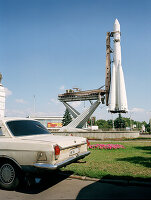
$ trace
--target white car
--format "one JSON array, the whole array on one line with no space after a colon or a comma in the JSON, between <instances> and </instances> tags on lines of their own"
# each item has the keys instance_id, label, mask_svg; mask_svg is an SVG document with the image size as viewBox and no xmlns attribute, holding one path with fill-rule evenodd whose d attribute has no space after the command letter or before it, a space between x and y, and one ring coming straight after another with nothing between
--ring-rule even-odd
<instances>
[{"instance_id":1,"label":"white car","mask_svg":"<svg viewBox=\"0 0 151 200\"><path fill-rule=\"evenodd\" d=\"M4 118L0 120L0 186L6 189L13 189L17 187L19 183L20 179L21 172L32 172L42 170L55 170L62 167L74 162L90 154L90 153L87 149L88 145L88 141L86 138L69 136L59 136L51 133L38 121L25 118L20 119L14 118Z\"/></svg>"}]
</instances>

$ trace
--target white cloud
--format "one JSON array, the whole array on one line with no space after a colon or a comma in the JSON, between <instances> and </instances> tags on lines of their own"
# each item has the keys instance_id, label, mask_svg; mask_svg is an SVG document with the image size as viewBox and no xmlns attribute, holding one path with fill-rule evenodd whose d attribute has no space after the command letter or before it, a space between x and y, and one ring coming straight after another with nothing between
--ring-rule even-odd
<instances>
[{"instance_id":1,"label":"white cloud","mask_svg":"<svg viewBox=\"0 0 151 200\"><path fill-rule=\"evenodd\" d=\"M22 99L16 99L16 101L15 99L16 103L24 104L28 103L24 100Z\"/></svg>"},{"instance_id":2,"label":"white cloud","mask_svg":"<svg viewBox=\"0 0 151 200\"><path fill-rule=\"evenodd\" d=\"M151 117L151 111L148 111L145 113Z\"/></svg>"},{"instance_id":3,"label":"white cloud","mask_svg":"<svg viewBox=\"0 0 151 200\"><path fill-rule=\"evenodd\" d=\"M27 108L25 109L6 109L6 116L11 117L23 117L32 116L30 117L34 116L32 117L37 116L35 117L39 116L37 117L44 116L56 116L56 112L55 114L53 113L46 112L36 111L34 114L34 112L31 108Z\"/></svg>"},{"instance_id":4,"label":"white cloud","mask_svg":"<svg viewBox=\"0 0 151 200\"><path fill-rule=\"evenodd\" d=\"M25 111L21 110L13 109L9 110L11 109L6 109L6 116L18 117L22 117L25 116Z\"/></svg>"},{"instance_id":5,"label":"white cloud","mask_svg":"<svg viewBox=\"0 0 151 200\"><path fill-rule=\"evenodd\" d=\"M6 116L11 117L25 117L33 115L33 112L31 108L28 108L24 109L6 109Z\"/></svg>"},{"instance_id":6,"label":"white cloud","mask_svg":"<svg viewBox=\"0 0 151 200\"><path fill-rule=\"evenodd\" d=\"M145 112L145 109L141 108L131 108L133 109L129 110L129 112L137 112L135 113L140 112Z\"/></svg>"},{"instance_id":7,"label":"white cloud","mask_svg":"<svg viewBox=\"0 0 151 200\"><path fill-rule=\"evenodd\" d=\"M63 85L58 89L63 90L65 90L65 86Z\"/></svg>"},{"instance_id":8,"label":"white cloud","mask_svg":"<svg viewBox=\"0 0 151 200\"><path fill-rule=\"evenodd\" d=\"M60 102L56 99L53 98L49 100L51 101L51 102L55 104L58 104ZM50 103L49 102L49 104L50 104Z\"/></svg>"},{"instance_id":9,"label":"white cloud","mask_svg":"<svg viewBox=\"0 0 151 200\"><path fill-rule=\"evenodd\" d=\"M34 113L31 113L30 116L32 116L40 117L41 115L41 117L44 116L42 117L46 116L44 117L49 116L51 115L47 112L44 112L38 111Z\"/></svg>"},{"instance_id":10,"label":"white cloud","mask_svg":"<svg viewBox=\"0 0 151 200\"><path fill-rule=\"evenodd\" d=\"M5 88L5 93L6 97L12 95L12 91L11 91L7 88L5 86L4 90Z\"/></svg>"}]
</instances>

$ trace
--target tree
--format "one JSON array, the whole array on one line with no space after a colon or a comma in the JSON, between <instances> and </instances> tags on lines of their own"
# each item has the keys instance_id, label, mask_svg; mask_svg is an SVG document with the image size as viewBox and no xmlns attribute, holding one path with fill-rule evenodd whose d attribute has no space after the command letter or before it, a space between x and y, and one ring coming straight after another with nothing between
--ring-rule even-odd
<instances>
[{"instance_id":1,"label":"tree","mask_svg":"<svg viewBox=\"0 0 151 200\"><path fill-rule=\"evenodd\" d=\"M145 129L147 132L150 132L150 123L147 124L146 122Z\"/></svg>"},{"instance_id":2,"label":"tree","mask_svg":"<svg viewBox=\"0 0 151 200\"><path fill-rule=\"evenodd\" d=\"M105 120L99 119L101 120L97 120L96 123L96 125L100 128L98 129L107 128L107 124L108 125L106 120Z\"/></svg>"},{"instance_id":3,"label":"tree","mask_svg":"<svg viewBox=\"0 0 151 200\"><path fill-rule=\"evenodd\" d=\"M72 118L67 108L63 117L62 124L63 126L67 126L72 120Z\"/></svg>"},{"instance_id":4,"label":"tree","mask_svg":"<svg viewBox=\"0 0 151 200\"><path fill-rule=\"evenodd\" d=\"M113 120L107 120L108 125L107 128L113 128Z\"/></svg>"},{"instance_id":5,"label":"tree","mask_svg":"<svg viewBox=\"0 0 151 200\"><path fill-rule=\"evenodd\" d=\"M114 124L115 128L125 128L126 126L125 121L122 117L120 113L118 117L118 118L115 119Z\"/></svg>"},{"instance_id":6,"label":"tree","mask_svg":"<svg viewBox=\"0 0 151 200\"><path fill-rule=\"evenodd\" d=\"M125 125L126 127L130 127L132 123L133 125L134 123L134 121L132 119L123 117L121 118L125 121Z\"/></svg>"}]
</instances>

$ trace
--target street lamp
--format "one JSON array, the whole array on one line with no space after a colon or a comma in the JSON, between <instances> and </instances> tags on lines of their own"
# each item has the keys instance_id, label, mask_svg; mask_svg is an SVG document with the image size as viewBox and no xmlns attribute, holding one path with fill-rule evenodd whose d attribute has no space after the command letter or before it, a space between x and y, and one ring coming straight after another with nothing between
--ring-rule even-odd
<instances>
[{"instance_id":1,"label":"street lamp","mask_svg":"<svg viewBox=\"0 0 151 200\"><path fill-rule=\"evenodd\" d=\"M33 98L34 98L33 107L34 117L36 113L36 96L34 94Z\"/></svg>"},{"instance_id":2,"label":"street lamp","mask_svg":"<svg viewBox=\"0 0 151 200\"><path fill-rule=\"evenodd\" d=\"M149 119L150 129L150 134L151 132L151 118ZM151 111L149 111L150 112L151 114Z\"/></svg>"},{"instance_id":3,"label":"street lamp","mask_svg":"<svg viewBox=\"0 0 151 200\"><path fill-rule=\"evenodd\" d=\"M114 130L115 129L114 124L113 114L111 114L112 116L112 129Z\"/></svg>"},{"instance_id":4,"label":"street lamp","mask_svg":"<svg viewBox=\"0 0 151 200\"><path fill-rule=\"evenodd\" d=\"M133 113L134 112L130 111L130 130L134 129L133 128L133 127L131 123L131 117Z\"/></svg>"}]
</instances>

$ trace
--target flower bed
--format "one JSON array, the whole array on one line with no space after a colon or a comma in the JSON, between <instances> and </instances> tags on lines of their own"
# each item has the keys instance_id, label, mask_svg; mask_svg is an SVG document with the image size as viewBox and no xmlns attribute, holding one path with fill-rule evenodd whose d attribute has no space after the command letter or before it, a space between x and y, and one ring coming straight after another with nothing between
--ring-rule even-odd
<instances>
[{"instance_id":1,"label":"flower bed","mask_svg":"<svg viewBox=\"0 0 151 200\"><path fill-rule=\"evenodd\" d=\"M107 150L116 149L122 149L126 148L122 145L118 144L95 144L93 145L89 145L89 149L109 149Z\"/></svg>"}]
</instances>

